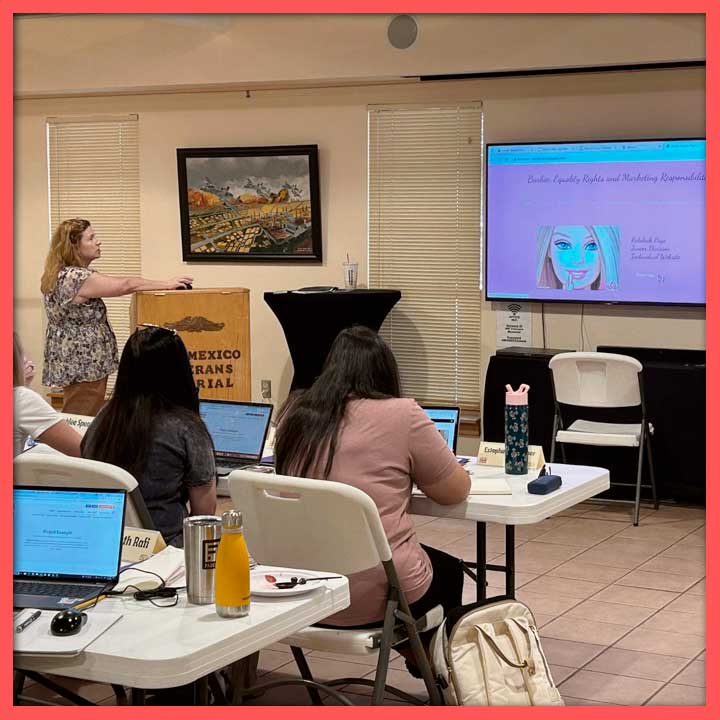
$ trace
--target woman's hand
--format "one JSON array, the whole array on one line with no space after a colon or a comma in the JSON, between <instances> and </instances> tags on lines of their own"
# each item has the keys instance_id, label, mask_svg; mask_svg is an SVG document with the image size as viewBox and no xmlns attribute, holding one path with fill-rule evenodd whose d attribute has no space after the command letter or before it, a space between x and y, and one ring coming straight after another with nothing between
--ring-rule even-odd
<instances>
[{"instance_id":1,"label":"woman's hand","mask_svg":"<svg viewBox=\"0 0 720 720\"><path fill-rule=\"evenodd\" d=\"M184 289L188 286L192 284L193 278L188 276L182 276L173 278L167 281L167 289L171 290L178 289Z\"/></svg>"},{"instance_id":2,"label":"woman's hand","mask_svg":"<svg viewBox=\"0 0 720 720\"><path fill-rule=\"evenodd\" d=\"M24 371L25 385L30 385L35 377L35 367L33 362L29 358L24 358Z\"/></svg>"},{"instance_id":3,"label":"woman's hand","mask_svg":"<svg viewBox=\"0 0 720 720\"><path fill-rule=\"evenodd\" d=\"M163 281L159 280L149 280L138 277L107 276L94 271L83 283L72 302L77 304L93 298L106 298L117 297L140 291L168 290L183 289L192 282L193 278L188 276L182 276Z\"/></svg>"}]
</instances>

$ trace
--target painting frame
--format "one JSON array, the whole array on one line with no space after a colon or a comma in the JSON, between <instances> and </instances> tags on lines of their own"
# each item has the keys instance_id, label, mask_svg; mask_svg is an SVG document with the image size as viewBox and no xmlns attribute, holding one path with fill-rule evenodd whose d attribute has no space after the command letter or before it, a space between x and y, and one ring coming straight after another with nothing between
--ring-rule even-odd
<instances>
[{"instance_id":1,"label":"painting frame","mask_svg":"<svg viewBox=\"0 0 720 720\"><path fill-rule=\"evenodd\" d=\"M192 148L176 148L183 262L309 263L322 263L322 234L317 145ZM198 179L202 172L205 176L201 183Z\"/></svg>"}]
</instances>

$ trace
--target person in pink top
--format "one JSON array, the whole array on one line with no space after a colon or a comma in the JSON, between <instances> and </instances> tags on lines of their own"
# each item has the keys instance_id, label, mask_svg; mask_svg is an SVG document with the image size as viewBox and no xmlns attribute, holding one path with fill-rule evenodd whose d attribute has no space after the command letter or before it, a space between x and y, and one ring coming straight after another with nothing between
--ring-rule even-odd
<instances>
[{"instance_id":1,"label":"person in pink top","mask_svg":"<svg viewBox=\"0 0 720 720\"><path fill-rule=\"evenodd\" d=\"M379 335L366 327L356 326L342 331L334 341L321 374L311 388L289 399L280 414L275 444L276 471L282 474L341 482L361 489L375 501L392 551L394 562L414 616L419 617L440 603L446 612L462 604L463 573L460 560L438 550L420 544L409 511L413 483L437 503L450 505L463 501L470 491L470 478L424 411L413 399L401 397L398 367L393 353ZM388 589L384 569L379 566L350 576L351 605L324 621L326 625L357 628L382 624Z\"/></svg>"}]
</instances>

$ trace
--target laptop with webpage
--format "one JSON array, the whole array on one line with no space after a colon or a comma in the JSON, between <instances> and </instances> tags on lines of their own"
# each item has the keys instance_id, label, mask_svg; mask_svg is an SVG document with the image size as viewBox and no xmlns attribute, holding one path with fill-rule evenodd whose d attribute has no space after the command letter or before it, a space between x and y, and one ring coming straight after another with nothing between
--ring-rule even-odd
<instances>
[{"instance_id":1,"label":"laptop with webpage","mask_svg":"<svg viewBox=\"0 0 720 720\"><path fill-rule=\"evenodd\" d=\"M19 608L68 608L113 587L118 582L127 492L123 490L53 487L32 487L14 486L13 491L14 545L13 550L14 580L13 606Z\"/></svg>"},{"instance_id":2,"label":"laptop with webpage","mask_svg":"<svg viewBox=\"0 0 720 720\"><path fill-rule=\"evenodd\" d=\"M241 402L218 400L201 400L200 405L200 414L205 423L214 443L217 473L221 476L226 475L235 469L259 464L263 457L263 451L272 415L273 404Z\"/></svg>"},{"instance_id":3,"label":"laptop with webpage","mask_svg":"<svg viewBox=\"0 0 720 720\"><path fill-rule=\"evenodd\" d=\"M457 442L459 426L460 412L460 407L446 407L422 405L422 408L434 423L436 427L453 453L457 454Z\"/></svg>"}]
</instances>

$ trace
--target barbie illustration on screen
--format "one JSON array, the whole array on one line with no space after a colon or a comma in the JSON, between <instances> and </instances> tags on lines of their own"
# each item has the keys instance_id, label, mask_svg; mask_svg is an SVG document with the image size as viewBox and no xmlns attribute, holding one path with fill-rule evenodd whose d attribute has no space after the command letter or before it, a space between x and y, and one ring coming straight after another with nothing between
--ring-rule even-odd
<instances>
[{"instance_id":1,"label":"barbie illustration on screen","mask_svg":"<svg viewBox=\"0 0 720 720\"><path fill-rule=\"evenodd\" d=\"M539 226L537 236L537 287L570 290L616 290L619 286L620 243L620 226L598 225L562 225L560 226Z\"/></svg>"}]
</instances>

